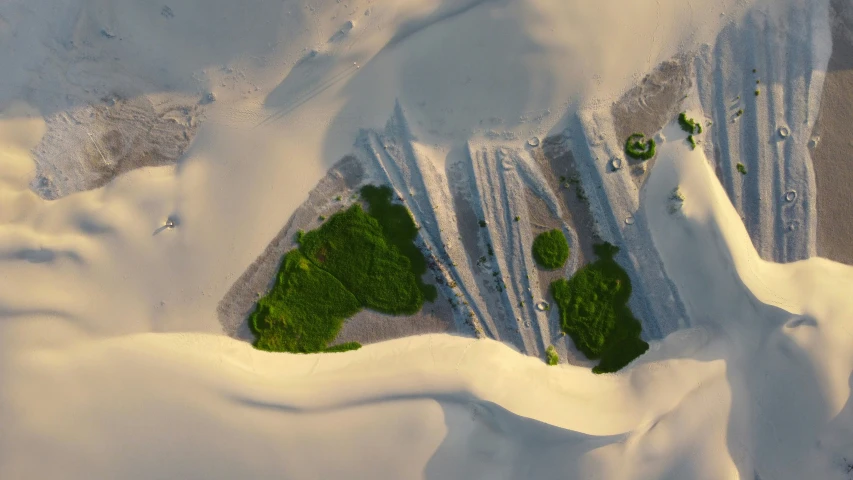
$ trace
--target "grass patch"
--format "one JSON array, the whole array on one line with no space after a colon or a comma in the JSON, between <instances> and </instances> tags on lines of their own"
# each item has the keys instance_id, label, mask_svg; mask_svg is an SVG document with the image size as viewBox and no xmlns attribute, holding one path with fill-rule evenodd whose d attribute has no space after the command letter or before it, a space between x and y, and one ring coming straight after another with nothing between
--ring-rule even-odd
<instances>
[{"instance_id":1,"label":"grass patch","mask_svg":"<svg viewBox=\"0 0 853 480\"><path fill-rule=\"evenodd\" d=\"M691 135L700 134L702 133L702 126L698 123L692 119L687 117L686 112L679 113L678 122L679 124L684 131Z\"/></svg>"},{"instance_id":2,"label":"grass patch","mask_svg":"<svg viewBox=\"0 0 853 480\"><path fill-rule=\"evenodd\" d=\"M556 366L559 362L559 357L554 346L553 345L549 345L546 350L546 356L547 364L551 366Z\"/></svg>"},{"instance_id":3,"label":"grass patch","mask_svg":"<svg viewBox=\"0 0 853 480\"><path fill-rule=\"evenodd\" d=\"M293 250L285 255L273 289L268 295L260 299L255 310L249 318L249 326L256 338L255 347L262 350L301 353L311 353L324 351L328 343L334 340L346 318L355 314L362 308L359 300L332 275L312 263L298 250Z\"/></svg>"},{"instance_id":4,"label":"grass patch","mask_svg":"<svg viewBox=\"0 0 853 480\"><path fill-rule=\"evenodd\" d=\"M532 246L532 253L535 260L541 267L548 269L557 269L563 267L570 254L569 246L562 231L558 229L554 229L540 234L534 239Z\"/></svg>"},{"instance_id":5,"label":"grass patch","mask_svg":"<svg viewBox=\"0 0 853 480\"><path fill-rule=\"evenodd\" d=\"M640 133L634 133L627 138L625 146L625 153L632 158L640 160L648 160L655 156L656 149L656 144L653 138L646 139L644 134Z\"/></svg>"},{"instance_id":6,"label":"grass patch","mask_svg":"<svg viewBox=\"0 0 853 480\"><path fill-rule=\"evenodd\" d=\"M386 237L410 262L410 269L425 300L432 302L437 298L437 289L432 285L425 285L420 277L427 272L427 263L423 254L414 243L418 229L409 211L403 205L391 203L393 190L387 186L375 186L369 185L361 188L361 195L368 202L370 215L378 220Z\"/></svg>"},{"instance_id":7,"label":"grass patch","mask_svg":"<svg viewBox=\"0 0 853 480\"><path fill-rule=\"evenodd\" d=\"M613 259L619 248L607 243L593 246L598 260L582 268L570 280L560 279L551 284L551 291L559 308L562 331L570 336L580 351L590 360L599 360L599 364L593 368L593 373L608 373L618 371L646 351L649 345L640 338L641 325L626 305L631 294L631 284L628 275Z\"/></svg>"},{"instance_id":8,"label":"grass patch","mask_svg":"<svg viewBox=\"0 0 853 480\"><path fill-rule=\"evenodd\" d=\"M736 170L743 175L745 175L747 174L747 170L744 164L743 164L739 162L739 163L736 164Z\"/></svg>"},{"instance_id":9,"label":"grass patch","mask_svg":"<svg viewBox=\"0 0 853 480\"><path fill-rule=\"evenodd\" d=\"M694 137L692 134L687 137L687 140L691 146L691 149L695 149L697 145L697 143Z\"/></svg>"},{"instance_id":10,"label":"grass patch","mask_svg":"<svg viewBox=\"0 0 853 480\"><path fill-rule=\"evenodd\" d=\"M434 286L424 284L420 278L427 270L426 260L414 244L417 229L411 216L404 206L391 203L392 193L391 188L368 186L360 191L370 208L366 213L359 203L333 215L321 227L309 232L297 232L298 249L288 252L284 258L271 293L260 299L249 319L250 328L257 339L254 344L258 349L299 353L340 352L359 348L360 344L353 342L327 347L336 337L345 319L366 307L388 314L412 314L420 310L425 299L434 300L438 294Z\"/></svg>"}]
</instances>

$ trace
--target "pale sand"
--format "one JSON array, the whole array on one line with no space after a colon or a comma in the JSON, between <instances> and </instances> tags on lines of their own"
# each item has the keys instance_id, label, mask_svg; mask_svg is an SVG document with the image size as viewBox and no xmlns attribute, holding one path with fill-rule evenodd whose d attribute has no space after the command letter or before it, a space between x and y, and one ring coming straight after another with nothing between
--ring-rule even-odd
<instances>
[{"instance_id":1,"label":"pale sand","mask_svg":"<svg viewBox=\"0 0 853 480\"><path fill-rule=\"evenodd\" d=\"M817 190L816 202L818 214L817 227L817 255L853 266L853 196L850 189L853 184L853 138L850 133L853 122L853 36L853 5L839 0L834 0L833 5L832 52L827 69L819 116L813 132L820 139L812 151Z\"/></svg>"},{"instance_id":2,"label":"pale sand","mask_svg":"<svg viewBox=\"0 0 853 480\"><path fill-rule=\"evenodd\" d=\"M846 478L851 468L853 337L847 312L853 310L851 267L816 258L779 265L760 259L783 243L795 257L809 250L808 227L790 243L775 227L739 220L739 209L772 212L775 206L765 194L777 172L809 166L801 150L745 144L770 137L770 112L791 113L792 145L801 146L819 94L827 7L823 0L722 0L701 6L678 0L615 2L368 0L310 2L174 0L166 6L133 0L9 0L0 9L0 306L0 479L177 478L369 478L446 480L451 478L754 479ZM334 163L350 153L379 166L424 227L423 239L442 263L436 275L454 279L475 317L467 325L462 306L453 310L456 325L507 343L443 335L413 336L334 355L269 354L224 335L216 312L221 300L298 209ZM525 195L532 189L561 219L563 207L524 142L565 132L589 194L595 230L624 247L619 258L636 281L631 307L667 337L651 341L651 350L618 375L594 376L587 366L546 366L538 356L553 332L549 317L515 307L525 292L542 288L530 267L529 245L534 231ZM699 50L708 62L695 88L730 78L743 89L749 79L737 57L711 48L729 24L746 25L749 42L735 44L739 51L765 53L780 70L765 74L774 91L745 131L726 130L725 137L739 139L721 150L721 162L747 161L754 174L745 187L723 172L730 199L708 165L710 152L688 149L673 123L665 125L656 163L640 192L633 179L608 172L599 160L622 149L613 127L611 105L665 60ZM157 104L216 92L190 148L175 166L134 169L101 187L46 201L31 190L35 167L32 151L44 137L53 114L81 109L121 85ZM463 188L474 215L486 214L490 227L476 232L478 250L488 238L496 247L493 264L510 288L497 291L461 244L452 188ZM717 95L691 92L686 107L698 115L730 115L725 87ZM678 184L687 198L679 215L669 214L669 195ZM471 174L457 183L448 166L455 161ZM181 219L177 227L152 235L171 216ZM679 319L678 299L690 318ZM795 214L808 220L805 202ZM622 219L637 215L630 229Z\"/></svg>"}]
</instances>

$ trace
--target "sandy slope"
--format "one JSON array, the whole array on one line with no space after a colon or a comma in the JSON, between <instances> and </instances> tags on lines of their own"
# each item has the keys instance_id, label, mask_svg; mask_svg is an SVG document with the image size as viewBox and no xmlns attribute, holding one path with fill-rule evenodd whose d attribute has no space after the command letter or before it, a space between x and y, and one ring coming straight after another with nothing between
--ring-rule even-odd
<instances>
[{"instance_id":1,"label":"sandy slope","mask_svg":"<svg viewBox=\"0 0 853 480\"><path fill-rule=\"evenodd\" d=\"M6 1L0 8L0 290L0 476L7 478L390 478L728 478L761 479L845 478L853 461L850 389L853 367L853 328L850 324L852 268L816 258L781 265L762 261L702 150L690 151L671 123L662 132L659 156L644 188L616 193L617 179L604 180L598 217L642 216L626 263L638 279L638 308L649 322L668 322L649 353L620 375L594 376L585 367L551 367L495 341L436 335L393 340L345 354L316 356L277 355L254 351L248 344L222 336L216 313L218 301L265 247L334 162L356 150L374 156L395 182L416 189L410 208L428 219L430 209L452 203L450 191L438 191L404 169L427 158L439 171L458 152L472 152L480 183L535 177L522 154L526 138L571 130L577 144L594 144L577 112L601 112L660 62L713 43L727 24L749 18L788 16L802 1L725 1L699 6L680 0L616 3L529 1L392 1L315 2L174 0L166 6L140 0ZM68 149L86 139L82 130L46 135L56 114L83 111L113 91L158 101L214 96L185 155L176 165L132 170L104 186L47 202L29 188L38 170L33 149L45 138L69 139ZM402 110L419 155L388 156L376 143L397 105ZM779 109L792 104L798 119L810 111L784 95L805 73L774 76ZM475 200L496 219L523 200L511 197ZM692 324L667 315L662 283L679 298ZM789 39L799 49L817 38L792 34L767 46L774 58ZM687 198L679 214L669 214L670 192L678 184ZM513 342L533 352L542 348L537 337L521 335ZM500 267L510 275L521 273L526 259L515 257ZM500 240L508 244L528 235L523 225ZM491 171L503 154L517 170ZM170 215L179 221L176 229L159 229ZM692 101L697 114L715 103ZM773 158L797 159L793 152L775 152ZM483 323L503 320L483 313ZM517 292L500 300L512 306Z\"/></svg>"}]
</instances>

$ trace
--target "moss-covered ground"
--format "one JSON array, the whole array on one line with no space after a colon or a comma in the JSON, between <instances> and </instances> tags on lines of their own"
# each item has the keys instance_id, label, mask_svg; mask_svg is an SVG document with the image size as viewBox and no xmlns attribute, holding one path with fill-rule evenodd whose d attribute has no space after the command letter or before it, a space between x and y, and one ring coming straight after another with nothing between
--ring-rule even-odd
<instances>
[{"instance_id":1,"label":"moss-covered ground","mask_svg":"<svg viewBox=\"0 0 853 480\"><path fill-rule=\"evenodd\" d=\"M593 373L608 373L618 371L646 351L649 345L640 338L641 325L626 305L631 294L631 284L628 275L614 259L619 248L604 242L594 247L598 260L582 268L570 280L560 279L551 284L551 291L559 308L562 330L571 337L578 349L590 360L599 360L599 364L593 368Z\"/></svg>"},{"instance_id":2,"label":"moss-covered ground","mask_svg":"<svg viewBox=\"0 0 853 480\"><path fill-rule=\"evenodd\" d=\"M434 300L437 294L434 286L424 284L421 278L427 268L425 259L414 243L417 229L409 212L403 205L392 204L392 190L387 187L365 186L360 193L369 206L366 213L359 203L335 214L318 229L298 235L299 249L286 253L273 289L259 301L249 320L250 327L256 338L255 347L265 350L303 353L344 351L359 348L359 344L353 342L332 347L326 347L337 335L345 319L366 308L389 314L412 314L420 310L425 299Z\"/></svg>"},{"instance_id":3,"label":"moss-covered ground","mask_svg":"<svg viewBox=\"0 0 853 480\"><path fill-rule=\"evenodd\" d=\"M532 253L535 260L541 267L548 269L557 269L563 267L570 254L569 246L565 237L562 231L558 229L554 229L540 234L534 239L532 246Z\"/></svg>"}]
</instances>

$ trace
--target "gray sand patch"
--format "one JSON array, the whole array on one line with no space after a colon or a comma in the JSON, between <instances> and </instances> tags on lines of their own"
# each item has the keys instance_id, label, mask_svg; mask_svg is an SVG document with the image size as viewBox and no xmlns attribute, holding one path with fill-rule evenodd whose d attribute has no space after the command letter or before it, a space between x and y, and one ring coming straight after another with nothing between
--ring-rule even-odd
<instances>
[{"instance_id":1,"label":"gray sand patch","mask_svg":"<svg viewBox=\"0 0 853 480\"><path fill-rule=\"evenodd\" d=\"M248 327L247 319L255 307L257 300L271 289L284 254L298 246L295 239L298 231L317 228L322 222L321 217L327 217L353 204L356 200L354 195L367 179L364 165L354 156L347 156L334 165L326 175L310 193L306 202L299 206L288 221L262 253L235 282L218 305L218 314L224 333L232 337L249 341L255 340ZM453 313L445 297L440 295L434 303L426 302L422 310L416 314L408 316L391 316L368 310L363 310L346 321L334 344L355 341L364 344L412 335L454 331ZM432 278L428 278L426 283L432 283Z\"/></svg>"},{"instance_id":2,"label":"gray sand patch","mask_svg":"<svg viewBox=\"0 0 853 480\"><path fill-rule=\"evenodd\" d=\"M817 255L853 266L853 196L850 192L853 181L853 137L850 132L853 125L853 4L839 0L831 3L835 12L831 13L833 46L825 80L819 116L813 133L821 140L812 148L817 195Z\"/></svg>"},{"instance_id":3,"label":"gray sand patch","mask_svg":"<svg viewBox=\"0 0 853 480\"><path fill-rule=\"evenodd\" d=\"M44 199L56 199L78 192L102 187L118 176L138 168L176 164L189 147L197 132L201 110L200 106L179 102L155 105L146 97L126 98L111 96L98 103L55 113L46 117L46 133L33 151L37 171L30 187Z\"/></svg>"}]
</instances>

